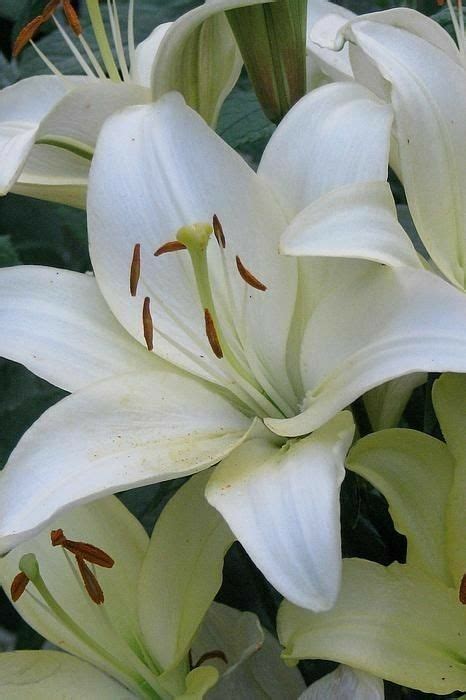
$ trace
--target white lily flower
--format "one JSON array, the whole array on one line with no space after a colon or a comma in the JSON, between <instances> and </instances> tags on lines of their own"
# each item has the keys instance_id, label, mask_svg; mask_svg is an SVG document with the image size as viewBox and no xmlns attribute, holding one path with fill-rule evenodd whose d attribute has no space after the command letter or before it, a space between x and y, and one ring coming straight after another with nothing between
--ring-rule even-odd
<instances>
[{"instance_id":1,"label":"white lily flower","mask_svg":"<svg viewBox=\"0 0 466 700\"><path fill-rule=\"evenodd\" d=\"M50 530L22 544L0 561L0 581L24 619L41 634L69 654L52 651L0 653L0 686L9 699L22 698L30 691L34 697L101 698L138 698L201 700L209 690L208 698L262 699L270 686L280 688L282 696L297 698L304 686L300 673L286 667L280 659L280 647L270 634L263 631L255 615L238 611L212 602L221 584L224 555L234 539L223 519L204 499L204 488L208 477L207 473L194 477L178 491L165 508L156 524L150 541L140 524L115 497L79 507L60 516Z\"/></svg>"},{"instance_id":2,"label":"white lily flower","mask_svg":"<svg viewBox=\"0 0 466 700\"><path fill-rule=\"evenodd\" d=\"M316 24L312 33L314 41L338 51L344 44L349 53L355 79L392 104L395 114L393 136L392 163L404 186L410 211L418 233L432 260L443 275L462 291L466 288L466 137L464 122L466 107L466 55L462 3L458 7L458 17L449 1L454 27L457 35L458 47L443 28L433 20L413 10L401 8L360 16L344 24L329 17ZM377 217L389 215L390 203L382 203L383 189L379 186L370 199L378 210ZM366 242L374 254L386 248L386 241L376 237Z\"/></svg>"},{"instance_id":3,"label":"white lily flower","mask_svg":"<svg viewBox=\"0 0 466 700\"><path fill-rule=\"evenodd\" d=\"M273 585L295 603L318 610L330 608L338 594L340 574L339 488L344 475L343 461L354 431L350 413L338 413L367 390L394 377L426 369L466 371L466 298L449 285L422 269L387 269L369 262L302 261L277 255L279 238L297 211L344 183L386 178L387 136L391 127L391 108L374 101L365 88L349 83L326 86L309 94L293 108L274 133L257 174L173 93L151 106L133 108L110 119L103 128L92 165L88 203L90 250L96 277L45 268L9 268L0 272L1 353L73 393L44 414L23 437L0 476L0 546L3 552L41 527L60 510L119 490L197 472L220 462L207 486L207 498L223 514L234 533Z\"/></svg>"},{"instance_id":4,"label":"white lily flower","mask_svg":"<svg viewBox=\"0 0 466 700\"><path fill-rule=\"evenodd\" d=\"M365 672L420 691L442 695L466 690L466 556L465 502L466 466L466 375L444 375L434 384L433 402L446 443L428 435L405 429L384 430L365 437L352 448L347 463L349 468L365 478L386 497L396 529L407 538L406 564L395 562L388 567L360 559L344 559L341 595L332 611L317 615L284 602L279 612L278 622L280 637L286 648L284 659L322 658L335 660Z\"/></svg>"},{"instance_id":5,"label":"white lily flower","mask_svg":"<svg viewBox=\"0 0 466 700\"><path fill-rule=\"evenodd\" d=\"M98 0L87 0L91 25L102 59L94 55L83 33L79 20L69 3L63 0L64 9L76 37L72 38L53 13L61 1L51 2L49 10L31 23L20 33L18 49L30 38L32 44L53 74L24 79L0 92L0 151L2 162L0 181L0 195L9 191L84 208L90 163L100 129L108 116L128 105L150 103L169 90L180 90L190 104L211 124L215 124L221 105L238 78L243 63L223 10L254 3L259 0L212 0L180 17L177 21L160 25L139 45L135 46L133 22L134 0L129 3L127 30L128 59L124 48L116 0L108 3L113 50L103 22ZM84 75L63 75L32 39L34 30L51 16Z\"/></svg>"},{"instance_id":6,"label":"white lily flower","mask_svg":"<svg viewBox=\"0 0 466 700\"><path fill-rule=\"evenodd\" d=\"M350 700L384 700L384 691L383 680L348 666L340 665L333 671L314 683L301 695L300 700Z\"/></svg>"}]
</instances>

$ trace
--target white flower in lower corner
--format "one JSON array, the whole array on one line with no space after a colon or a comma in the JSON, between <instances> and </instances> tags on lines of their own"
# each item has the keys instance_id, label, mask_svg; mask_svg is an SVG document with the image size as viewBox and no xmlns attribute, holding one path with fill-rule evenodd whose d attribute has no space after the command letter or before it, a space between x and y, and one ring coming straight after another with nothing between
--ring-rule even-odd
<instances>
[{"instance_id":1,"label":"white flower in lower corner","mask_svg":"<svg viewBox=\"0 0 466 700\"><path fill-rule=\"evenodd\" d=\"M151 106L133 108L111 118L103 128L93 161L88 200L90 251L96 277L39 267L3 269L0 273L0 353L73 393L43 415L23 437L0 476L0 547L4 552L35 531L62 509L120 490L194 473L217 464L205 493L269 581L292 602L317 610L329 609L338 595L341 565L339 491L354 427L350 412L341 410L369 389L392 378L425 369L466 371L466 298L434 275L419 269L390 269L363 261L304 261L278 255L279 238L296 213L341 184L385 177L391 109L374 101L366 89L349 84L325 86L302 99L282 122L267 147L257 174L173 92Z\"/></svg>"},{"instance_id":2,"label":"white flower in lower corner","mask_svg":"<svg viewBox=\"0 0 466 700\"><path fill-rule=\"evenodd\" d=\"M256 616L212 602L222 582L223 557L234 539L223 519L203 498L207 474L195 476L177 492L162 512L150 540L135 517L114 496L80 507L60 516L50 530L20 545L0 561L0 581L24 619L46 639L69 653L54 651L19 651L0 654L0 685L3 695L13 700L31 692L32 697L101 698L151 698L163 700L200 700L208 692L209 699L297 698L304 686L299 671L287 668L280 659L280 647L270 634L263 631Z\"/></svg>"},{"instance_id":3,"label":"white flower in lower corner","mask_svg":"<svg viewBox=\"0 0 466 700\"><path fill-rule=\"evenodd\" d=\"M253 4L258 0L213 0L183 15L177 21L160 25L143 41L135 46L133 18L135 0L128 3L127 32L122 31L116 0L109 4L110 37L104 24L98 0L88 0L89 23L99 51L97 57L89 45L79 19L68 0L52 0L38 17L31 22L20 32L15 46L17 53L29 41L53 74L26 78L0 92L0 150L2 165L0 180L0 195L9 191L80 207L85 206L89 167L99 132L106 118L128 105L150 103L169 90L178 89L210 124L215 124L221 105L238 78L242 63L241 56L222 10L241 5ZM34 36L39 27L52 18L83 74L65 76L46 55L47 40L35 42ZM54 14L61 5L70 30L66 30ZM204 70L207 63L215 65L215 72ZM193 64L202 66L197 73L193 68Z\"/></svg>"}]
</instances>

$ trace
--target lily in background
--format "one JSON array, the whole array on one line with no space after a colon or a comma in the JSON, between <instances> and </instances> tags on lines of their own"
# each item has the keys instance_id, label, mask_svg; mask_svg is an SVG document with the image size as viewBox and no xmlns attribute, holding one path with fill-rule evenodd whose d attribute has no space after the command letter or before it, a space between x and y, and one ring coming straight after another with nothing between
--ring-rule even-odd
<instances>
[{"instance_id":1,"label":"lily in background","mask_svg":"<svg viewBox=\"0 0 466 700\"><path fill-rule=\"evenodd\" d=\"M446 443L416 431L399 429L383 431L365 437L352 448L347 463L348 468L364 477L386 497L396 529L407 538L406 564L396 562L387 567L360 559L344 560L341 594L335 607L327 613L314 614L284 602L279 613L279 635L286 648L284 659L323 658L332 659L399 684L428 693L444 694L466 690L466 501L466 416L465 411L466 379L465 375L443 375L434 385L433 402Z\"/></svg>"},{"instance_id":2,"label":"lily in background","mask_svg":"<svg viewBox=\"0 0 466 700\"><path fill-rule=\"evenodd\" d=\"M207 473L194 477L178 491L165 508L157 522L150 540L136 518L114 497L79 507L63 515L45 532L15 549L0 562L0 582L24 619L49 641L66 651L18 651L0 654L0 686L8 698L24 698L25 694L56 697L65 692L67 698L141 698L195 700L203 698L207 692L210 699L297 698L305 687L299 672L286 667L280 659L279 643L267 632L263 631L256 616L212 602L221 584L224 555L233 541L233 535L219 514L204 499L204 488L208 477Z\"/></svg>"},{"instance_id":3,"label":"lily in background","mask_svg":"<svg viewBox=\"0 0 466 700\"><path fill-rule=\"evenodd\" d=\"M3 552L30 536L63 509L119 490L191 474L217 464L205 493L271 583L296 604L318 610L329 609L338 595L341 565L339 491L344 474L344 458L354 435L351 414L342 410L365 391L389 379L424 369L466 371L466 299L460 292L425 270L403 267L392 269L368 262L299 260L278 255L279 238L295 215L311 201L346 183L386 178L387 136L391 127L391 107L375 102L366 88L350 83L323 87L302 99L281 123L268 145L257 174L233 151L174 92L150 106L134 107L108 120L101 133L91 169L88 208L91 259L96 277L41 267L8 268L0 271L1 353L73 393L44 414L23 437L0 476L0 545Z\"/></svg>"},{"instance_id":4,"label":"lily in background","mask_svg":"<svg viewBox=\"0 0 466 700\"><path fill-rule=\"evenodd\" d=\"M331 15L319 21L314 27L311 35L315 43L330 48L348 50L355 80L368 87L380 98L390 103L394 110L393 143L391 161L404 186L410 211L417 231L434 264L443 276L462 291L466 288L466 129L464 119L466 108L466 55L462 2L458 4L457 14L449 0L449 6L458 44L433 20L413 10L401 8L359 16L342 25L341 19ZM366 200L366 206L388 221L390 205L380 186L374 186L374 190ZM367 246L367 255L379 256L386 251L386 242L374 227L371 238L363 241ZM352 245L349 236L345 242L352 249L360 240Z\"/></svg>"},{"instance_id":5,"label":"lily in background","mask_svg":"<svg viewBox=\"0 0 466 700\"><path fill-rule=\"evenodd\" d=\"M84 208L90 162L102 124L110 115L128 105L150 103L169 90L176 89L183 93L187 102L211 124L215 124L221 105L238 78L242 64L241 56L222 10L252 4L258 0L212 0L180 17L176 22L159 25L143 42L136 46L134 39L134 0L129 1L126 37L121 29L116 0L108 3L108 21L104 23L98 0L87 0L88 19L87 28L93 35L99 50L98 56L92 51L80 21L69 0L51 0L41 14L22 30L15 45L16 54L29 42L53 74L26 78L0 92L0 151L2 163L0 178L0 195L9 191ZM41 49L41 42L35 43L34 36L43 23L53 20L80 68L82 75L63 75ZM56 16L61 5L67 22L68 32Z\"/></svg>"},{"instance_id":6,"label":"lily in background","mask_svg":"<svg viewBox=\"0 0 466 700\"><path fill-rule=\"evenodd\" d=\"M382 680L366 673L343 665L340 665L333 671L311 685L300 698L300 700L338 700L384 700L384 688Z\"/></svg>"}]
</instances>

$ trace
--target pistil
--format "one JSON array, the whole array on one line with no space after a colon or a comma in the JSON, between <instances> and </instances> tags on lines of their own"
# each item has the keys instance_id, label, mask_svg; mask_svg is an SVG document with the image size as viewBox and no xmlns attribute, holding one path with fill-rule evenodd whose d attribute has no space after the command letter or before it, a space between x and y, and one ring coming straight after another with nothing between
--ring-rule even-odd
<instances>
[{"instance_id":1,"label":"pistil","mask_svg":"<svg viewBox=\"0 0 466 700\"><path fill-rule=\"evenodd\" d=\"M115 82L121 82L120 75L116 64L113 55L108 39L98 0L86 0L86 3L95 37L106 69L111 80Z\"/></svg>"}]
</instances>

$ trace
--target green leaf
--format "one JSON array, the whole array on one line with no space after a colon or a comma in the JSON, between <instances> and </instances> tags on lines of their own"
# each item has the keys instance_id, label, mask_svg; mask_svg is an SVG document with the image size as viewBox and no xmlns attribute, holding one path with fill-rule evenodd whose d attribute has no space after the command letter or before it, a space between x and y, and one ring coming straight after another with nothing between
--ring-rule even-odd
<instances>
[{"instance_id":1,"label":"green leaf","mask_svg":"<svg viewBox=\"0 0 466 700\"><path fill-rule=\"evenodd\" d=\"M20 263L20 260L9 235L0 235L0 267L12 266Z\"/></svg>"}]
</instances>

